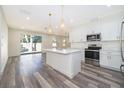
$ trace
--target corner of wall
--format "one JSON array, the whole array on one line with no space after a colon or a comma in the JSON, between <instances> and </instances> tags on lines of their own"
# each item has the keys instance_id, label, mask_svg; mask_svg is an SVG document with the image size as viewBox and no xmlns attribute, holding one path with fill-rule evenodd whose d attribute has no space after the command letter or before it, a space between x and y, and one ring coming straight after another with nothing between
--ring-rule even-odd
<instances>
[{"instance_id":1,"label":"corner of wall","mask_svg":"<svg viewBox=\"0 0 124 93\"><path fill-rule=\"evenodd\" d=\"M0 46L1 44L0 49L0 78L2 74L6 65L8 58L8 28L4 15L1 5L0 7L0 22L1 20L0 25Z\"/></svg>"}]
</instances>

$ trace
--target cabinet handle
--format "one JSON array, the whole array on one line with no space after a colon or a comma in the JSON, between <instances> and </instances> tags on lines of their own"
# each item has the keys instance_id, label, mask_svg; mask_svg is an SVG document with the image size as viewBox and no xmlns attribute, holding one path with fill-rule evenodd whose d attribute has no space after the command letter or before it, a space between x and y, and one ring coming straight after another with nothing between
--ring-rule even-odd
<instances>
[{"instance_id":1,"label":"cabinet handle","mask_svg":"<svg viewBox=\"0 0 124 93\"><path fill-rule=\"evenodd\" d=\"M107 59L109 59L109 56L107 56Z\"/></svg>"},{"instance_id":2,"label":"cabinet handle","mask_svg":"<svg viewBox=\"0 0 124 93\"><path fill-rule=\"evenodd\" d=\"M111 55L110 58L111 60Z\"/></svg>"},{"instance_id":3,"label":"cabinet handle","mask_svg":"<svg viewBox=\"0 0 124 93\"><path fill-rule=\"evenodd\" d=\"M107 56L107 59L111 59L111 56Z\"/></svg>"}]
</instances>

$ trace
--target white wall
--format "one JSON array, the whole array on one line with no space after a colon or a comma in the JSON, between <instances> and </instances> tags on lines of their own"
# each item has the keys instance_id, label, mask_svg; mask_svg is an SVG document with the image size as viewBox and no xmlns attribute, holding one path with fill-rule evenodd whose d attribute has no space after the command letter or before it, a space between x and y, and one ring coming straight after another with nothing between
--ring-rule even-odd
<instances>
[{"instance_id":1,"label":"white wall","mask_svg":"<svg viewBox=\"0 0 124 93\"><path fill-rule=\"evenodd\" d=\"M9 45L8 49L9 51L8 54L9 52L9 57L14 56L16 56L20 55L20 32L18 31L14 31L9 29L8 34L8 47Z\"/></svg>"},{"instance_id":2,"label":"white wall","mask_svg":"<svg viewBox=\"0 0 124 93\"><path fill-rule=\"evenodd\" d=\"M8 38L9 44L8 42L9 49L8 47L9 51L9 57L15 56L19 56L20 54L20 47L21 49L20 44L20 40L21 36L20 38L21 34L37 35L41 35L43 40L44 36L43 35L36 32L33 32L31 31L32 32L21 30L9 28L8 34L9 32L8 36L9 40Z\"/></svg>"},{"instance_id":3,"label":"white wall","mask_svg":"<svg viewBox=\"0 0 124 93\"><path fill-rule=\"evenodd\" d=\"M69 46L69 42L68 37L62 36L49 35L45 35L45 37L43 41L44 43L43 42L44 48L52 48L52 44L54 37L56 40L57 44L57 48L63 48L62 44L62 40L65 39L66 41L66 48L70 47Z\"/></svg>"},{"instance_id":4,"label":"white wall","mask_svg":"<svg viewBox=\"0 0 124 93\"><path fill-rule=\"evenodd\" d=\"M9 35L8 33L9 37L9 40L8 38L9 44L8 42L9 46L9 54L10 58L12 56L19 56L20 54L20 34L24 33L23 34L37 35L41 35L42 37L42 48L51 48L52 46L52 41L54 37L56 37L58 42L61 42L63 38L66 38L61 36L59 37L60 36L51 35L47 35L36 32L30 31L19 30L15 29L9 28L9 33L8 31ZM57 46L61 48L61 45ZM68 42L67 36L66 39Z\"/></svg>"},{"instance_id":5,"label":"white wall","mask_svg":"<svg viewBox=\"0 0 124 93\"><path fill-rule=\"evenodd\" d=\"M0 6L0 73L1 75L3 71L8 59L8 27L5 19L1 8Z\"/></svg>"}]
</instances>

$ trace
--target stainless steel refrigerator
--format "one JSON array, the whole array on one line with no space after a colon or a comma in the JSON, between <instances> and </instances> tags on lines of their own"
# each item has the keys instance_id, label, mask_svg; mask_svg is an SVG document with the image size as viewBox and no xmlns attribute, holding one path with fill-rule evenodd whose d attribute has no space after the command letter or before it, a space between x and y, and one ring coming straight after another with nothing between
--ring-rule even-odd
<instances>
[{"instance_id":1,"label":"stainless steel refrigerator","mask_svg":"<svg viewBox=\"0 0 124 93\"><path fill-rule=\"evenodd\" d=\"M120 69L123 75L124 75L124 20L121 24L121 28L120 39L120 47L121 53L122 63L120 67Z\"/></svg>"}]
</instances>

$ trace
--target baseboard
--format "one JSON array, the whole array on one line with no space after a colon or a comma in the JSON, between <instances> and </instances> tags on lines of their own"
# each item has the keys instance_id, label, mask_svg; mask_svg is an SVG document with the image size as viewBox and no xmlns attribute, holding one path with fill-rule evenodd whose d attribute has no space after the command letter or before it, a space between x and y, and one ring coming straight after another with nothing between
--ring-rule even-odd
<instances>
[{"instance_id":1,"label":"baseboard","mask_svg":"<svg viewBox=\"0 0 124 93\"><path fill-rule=\"evenodd\" d=\"M110 70L119 71L120 73L120 69L115 68L102 65L99 66Z\"/></svg>"},{"instance_id":2,"label":"baseboard","mask_svg":"<svg viewBox=\"0 0 124 93\"><path fill-rule=\"evenodd\" d=\"M0 80L2 76L5 69L6 65L8 61L8 57L6 61L3 65L3 67L1 67L0 72Z\"/></svg>"},{"instance_id":3,"label":"baseboard","mask_svg":"<svg viewBox=\"0 0 124 93\"><path fill-rule=\"evenodd\" d=\"M8 58L13 57L17 57L21 55L11 55L10 57L10 54Z\"/></svg>"},{"instance_id":4,"label":"baseboard","mask_svg":"<svg viewBox=\"0 0 124 93\"><path fill-rule=\"evenodd\" d=\"M31 52L29 53L23 53L20 55L25 55L32 54L43 53L41 52Z\"/></svg>"}]
</instances>

